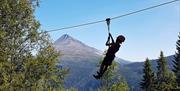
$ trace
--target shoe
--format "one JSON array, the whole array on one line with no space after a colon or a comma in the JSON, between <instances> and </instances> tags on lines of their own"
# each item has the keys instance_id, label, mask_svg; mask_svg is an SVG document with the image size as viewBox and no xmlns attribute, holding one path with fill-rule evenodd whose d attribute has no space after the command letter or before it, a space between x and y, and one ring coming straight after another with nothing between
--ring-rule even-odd
<instances>
[{"instance_id":1,"label":"shoe","mask_svg":"<svg viewBox=\"0 0 180 91\"><path fill-rule=\"evenodd\" d=\"M102 74L101 73L97 71L97 73L101 78L102 76Z\"/></svg>"},{"instance_id":2,"label":"shoe","mask_svg":"<svg viewBox=\"0 0 180 91\"><path fill-rule=\"evenodd\" d=\"M97 74L100 75L100 72L97 71Z\"/></svg>"},{"instance_id":3,"label":"shoe","mask_svg":"<svg viewBox=\"0 0 180 91\"><path fill-rule=\"evenodd\" d=\"M94 75L92 76L96 79L100 79L100 76L98 75Z\"/></svg>"}]
</instances>

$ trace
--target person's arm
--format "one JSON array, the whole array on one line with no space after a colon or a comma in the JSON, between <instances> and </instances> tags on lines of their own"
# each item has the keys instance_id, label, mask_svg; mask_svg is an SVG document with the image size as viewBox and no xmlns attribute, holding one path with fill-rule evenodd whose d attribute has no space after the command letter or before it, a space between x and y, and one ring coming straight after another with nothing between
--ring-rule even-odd
<instances>
[{"instance_id":1,"label":"person's arm","mask_svg":"<svg viewBox=\"0 0 180 91\"><path fill-rule=\"evenodd\" d=\"M114 42L114 41L110 33L109 34L108 39L106 43L106 46L109 46L113 44ZM112 43L110 43L110 42L110 37L112 41Z\"/></svg>"},{"instance_id":2,"label":"person's arm","mask_svg":"<svg viewBox=\"0 0 180 91\"><path fill-rule=\"evenodd\" d=\"M112 43L115 43L113 38L111 34L109 32L109 35L112 41Z\"/></svg>"},{"instance_id":3,"label":"person's arm","mask_svg":"<svg viewBox=\"0 0 180 91\"><path fill-rule=\"evenodd\" d=\"M106 42L106 46L109 46L110 42L109 44L110 38L110 36L108 36L108 40Z\"/></svg>"}]
</instances>

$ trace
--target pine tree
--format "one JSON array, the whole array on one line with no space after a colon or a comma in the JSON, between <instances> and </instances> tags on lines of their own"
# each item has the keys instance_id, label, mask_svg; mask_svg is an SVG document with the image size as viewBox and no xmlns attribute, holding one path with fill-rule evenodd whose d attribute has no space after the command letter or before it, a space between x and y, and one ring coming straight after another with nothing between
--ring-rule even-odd
<instances>
[{"instance_id":1,"label":"pine tree","mask_svg":"<svg viewBox=\"0 0 180 91\"><path fill-rule=\"evenodd\" d=\"M162 51L161 50L160 56L157 62L157 80L156 78L157 86L157 90L162 91L166 91L171 89L175 87L175 77L173 73L168 69L166 58L164 56Z\"/></svg>"},{"instance_id":2,"label":"pine tree","mask_svg":"<svg viewBox=\"0 0 180 91\"><path fill-rule=\"evenodd\" d=\"M176 77L176 81L179 88L180 86L180 35L177 37L179 38L176 43L176 47L177 51L174 57L175 59L173 62L173 70L171 70L175 73Z\"/></svg>"},{"instance_id":3,"label":"pine tree","mask_svg":"<svg viewBox=\"0 0 180 91\"><path fill-rule=\"evenodd\" d=\"M144 64L144 68L143 71L144 73L142 81L140 84L142 89L144 89L146 91L154 91L155 89L155 79L154 72L153 72L151 67L150 60L147 58Z\"/></svg>"},{"instance_id":4,"label":"pine tree","mask_svg":"<svg viewBox=\"0 0 180 91\"><path fill-rule=\"evenodd\" d=\"M67 73L66 69L60 69L57 67L57 63L59 56L59 52L56 52L52 45L51 41L49 39L49 35L46 33L39 33L38 29L39 29L40 25L39 21L36 20L34 15L33 14L35 10L38 1L36 0L0 0L0 90L7 91L41 91L46 90L50 88L56 89L57 88L63 87L62 83L64 79L65 74Z\"/></svg>"}]
</instances>

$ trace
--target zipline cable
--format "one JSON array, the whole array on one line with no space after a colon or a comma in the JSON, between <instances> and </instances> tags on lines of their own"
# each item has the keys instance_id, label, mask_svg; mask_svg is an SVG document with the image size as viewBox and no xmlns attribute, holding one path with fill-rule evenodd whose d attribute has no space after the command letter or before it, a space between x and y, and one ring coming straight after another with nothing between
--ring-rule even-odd
<instances>
[{"instance_id":1,"label":"zipline cable","mask_svg":"<svg viewBox=\"0 0 180 91\"><path fill-rule=\"evenodd\" d=\"M119 18L130 15L144 11L158 7L169 4L180 0L174 0L172 1L167 2L157 5L153 6L139 10L125 14L111 18L111 20Z\"/></svg>"},{"instance_id":2,"label":"zipline cable","mask_svg":"<svg viewBox=\"0 0 180 91\"><path fill-rule=\"evenodd\" d=\"M123 14L122 15L110 18L107 18L112 20L116 19L131 15L137 13L141 12L155 8L169 4L175 2L180 1L180 0L174 0L172 1L171 1L160 4L146 8L135 11L129 13ZM100 21L96 21L82 24L72 26L68 27L58 28L60 29L55 29L47 31L44 32L52 32L62 30L74 28L84 26L90 25L103 22L107 21L105 20L98 20Z\"/></svg>"}]
</instances>

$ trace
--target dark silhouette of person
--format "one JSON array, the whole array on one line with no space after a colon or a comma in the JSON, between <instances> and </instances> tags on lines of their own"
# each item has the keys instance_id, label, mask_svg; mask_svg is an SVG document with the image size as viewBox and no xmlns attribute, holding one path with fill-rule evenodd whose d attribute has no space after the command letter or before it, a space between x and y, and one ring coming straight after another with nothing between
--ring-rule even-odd
<instances>
[{"instance_id":1,"label":"dark silhouette of person","mask_svg":"<svg viewBox=\"0 0 180 91\"><path fill-rule=\"evenodd\" d=\"M97 75L93 75L96 79L100 79L103 75L106 70L107 70L108 66L110 66L111 65L113 60L114 60L115 56L115 53L118 52L119 49L121 45L119 44L121 44L125 41L125 37L123 35L119 35L116 40L116 42L114 42L114 40L111 34L109 33L108 39L106 43L106 46L110 46L109 47L107 51L106 55L103 60L102 64L101 64L99 72L97 70ZM112 43L110 43L110 42L110 37L112 41Z\"/></svg>"}]
</instances>

